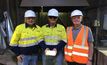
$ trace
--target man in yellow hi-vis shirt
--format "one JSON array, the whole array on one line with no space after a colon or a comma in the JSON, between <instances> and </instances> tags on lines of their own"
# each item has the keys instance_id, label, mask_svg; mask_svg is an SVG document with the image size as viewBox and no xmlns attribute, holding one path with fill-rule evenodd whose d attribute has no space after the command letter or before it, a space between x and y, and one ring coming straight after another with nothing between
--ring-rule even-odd
<instances>
[{"instance_id":1,"label":"man in yellow hi-vis shirt","mask_svg":"<svg viewBox=\"0 0 107 65\"><path fill-rule=\"evenodd\" d=\"M39 26L35 24L37 23L35 22L36 20L36 16L35 12L31 10L27 10L25 13L24 18L25 16L25 23L23 24L18 25L15 30L11 40L10 43L11 50L17 55L18 65L36 65L37 61L39 47L38 44L42 41L41 30Z\"/></svg>"},{"instance_id":2,"label":"man in yellow hi-vis shirt","mask_svg":"<svg viewBox=\"0 0 107 65\"><path fill-rule=\"evenodd\" d=\"M42 43L41 46L43 50L43 65L62 65L63 59L63 49L66 43L66 32L64 26L57 23L59 14L58 15L58 11L55 9L50 9L48 12L48 21L49 23L43 26L42 28L45 44Z\"/></svg>"}]
</instances>

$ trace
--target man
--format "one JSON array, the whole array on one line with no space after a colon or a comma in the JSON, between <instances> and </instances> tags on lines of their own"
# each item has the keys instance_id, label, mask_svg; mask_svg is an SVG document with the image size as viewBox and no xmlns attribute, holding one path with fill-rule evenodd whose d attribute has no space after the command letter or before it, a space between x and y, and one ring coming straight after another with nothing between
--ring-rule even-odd
<instances>
[{"instance_id":1,"label":"man","mask_svg":"<svg viewBox=\"0 0 107 65\"><path fill-rule=\"evenodd\" d=\"M43 65L62 65L63 61L63 49L66 43L66 32L64 26L63 26L59 24L57 24L58 18L59 15L57 10L55 9L50 9L48 12L48 22L50 22L42 27L43 32L44 40L45 43L43 44L42 42L41 46L43 51Z\"/></svg>"},{"instance_id":2,"label":"man","mask_svg":"<svg viewBox=\"0 0 107 65\"><path fill-rule=\"evenodd\" d=\"M71 19L73 23L73 26L67 28L68 43L67 44L65 47L65 60L66 60L68 65L91 65L92 61L93 49L93 40L94 42L93 38L92 33L90 28L86 26L81 24L83 17L83 13L79 10L74 10L71 14Z\"/></svg>"},{"instance_id":3,"label":"man","mask_svg":"<svg viewBox=\"0 0 107 65\"><path fill-rule=\"evenodd\" d=\"M31 10L27 10L25 13L24 17L25 17L24 23L17 26L15 30L11 40L10 43L11 48L13 52L17 55L18 65L36 65L37 61L39 46L38 45L41 40L42 42L41 34L41 30L39 26L35 24L37 23L35 22L36 20L36 16L35 12Z\"/></svg>"}]
</instances>

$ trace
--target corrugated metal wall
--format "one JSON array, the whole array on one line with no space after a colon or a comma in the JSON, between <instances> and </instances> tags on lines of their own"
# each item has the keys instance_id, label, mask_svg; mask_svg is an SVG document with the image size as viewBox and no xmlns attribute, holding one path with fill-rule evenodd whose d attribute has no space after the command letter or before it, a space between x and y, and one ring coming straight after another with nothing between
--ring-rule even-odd
<instances>
[{"instance_id":1,"label":"corrugated metal wall","mask_svg":"<svg viewBox=\"0 0 107 65\"><path fill-rule=\"evenodd\" d=\"M14 24L16 25L14 21L18 20L17 19L16 10L16 0L0 0L0 15L1 21L0 22L2 22L3 18L3 13L4 11L8 11L8 13L9 13Z\"/></svg>"}]
</instances>

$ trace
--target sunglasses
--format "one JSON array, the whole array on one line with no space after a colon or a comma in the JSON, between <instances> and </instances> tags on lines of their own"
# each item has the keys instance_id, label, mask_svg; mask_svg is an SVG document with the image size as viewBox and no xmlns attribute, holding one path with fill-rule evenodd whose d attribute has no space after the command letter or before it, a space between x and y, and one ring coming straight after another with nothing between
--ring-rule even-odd
<instances>
[{"instance_id":1,"label":"sunglasses","mask_svg":"<svg viewBox=\"0 0 107 65\"><path fill-rule=\"evenodd\" d=\"M53 19L57 19L57 17L53 16L49 16L50 19L55 18Z\"/></svg>"},{"instance_id":2,"label":"sunglasses","mask_svg":"<svg viewBox=\"0 0 107 65\"><path fill-rule=\"evenodd\" d=\"M73 16L72 19L76 19L76 18L80 19L82 17L80 16Z\"/></svg>"}]
</instances>

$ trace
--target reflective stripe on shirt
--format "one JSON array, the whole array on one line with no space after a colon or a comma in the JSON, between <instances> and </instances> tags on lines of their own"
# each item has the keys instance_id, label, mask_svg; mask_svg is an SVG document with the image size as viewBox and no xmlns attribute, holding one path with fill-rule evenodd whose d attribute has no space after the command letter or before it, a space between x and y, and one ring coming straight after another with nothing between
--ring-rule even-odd
<instances>
[{"instance_id":1,"label":"reflective stripe on shirt","mask_svg":"<svg viewBox=\"0 0 107 65\"><path fill-rule=\"evenodd\" d=\"M33 40L37 38L38 37L32 37L28 38L23 38L18 41L22 41Z\"/></svg>"}]
</instances>

